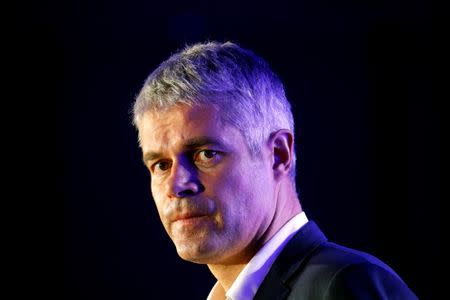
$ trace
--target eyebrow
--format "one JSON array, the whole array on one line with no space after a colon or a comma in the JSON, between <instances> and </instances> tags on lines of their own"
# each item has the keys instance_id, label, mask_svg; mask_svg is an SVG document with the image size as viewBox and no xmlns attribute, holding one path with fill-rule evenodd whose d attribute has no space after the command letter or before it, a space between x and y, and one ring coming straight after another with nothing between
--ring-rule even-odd
<instances>
[{"instance_id":1,"label":"eyebrow","mask_svg":"<svg viewBox=\"0 0 450 300\"><path fill-rule=\"evenodd\" d=\"M212 137L204 136L199 136L201 137L196 137L189 139L183 144L182 148L185 150L189 150L199 148L206 145L214 145L218 146L223 149L226 150L229 148L220 140ZM157 152L149 151L144 154L143 159L144 163L146 162L155 160L160 158L164 156L161 153Z\"/></svg>"}]
</instances>

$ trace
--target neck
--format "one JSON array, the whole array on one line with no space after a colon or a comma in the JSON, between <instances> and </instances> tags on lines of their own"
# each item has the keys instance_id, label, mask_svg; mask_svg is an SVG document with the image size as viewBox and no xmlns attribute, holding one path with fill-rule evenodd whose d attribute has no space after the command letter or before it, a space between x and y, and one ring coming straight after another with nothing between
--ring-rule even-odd
<instances>
[{"instance_id":1,"label":"neck","mask_svg":"<svg viewBox=\"0 0 450 300\"><path fill-rule=\"evenodd\" d=\"M219 282L225 293L228 291L240 273L246 265L248 262L247 263L231 265L211 265L213 264L208 265L208 267L213 275L217 280Z\"/></svg>"},{"instance_id":2,"label":"neck","mask_svg":"<svg viewBox=\"0 0 450 300\"><path fill-rule=\"evenodd\" d=\"M287 178L281 182L276 192L276 209L271 223L265 233L262 237L261 241L261 245L265 244L269 240L278 232L280 228L284 226L287 222L302 211L299 199L295 190L295 186Z\"/></svg>"},{"instance_id":3,"label":"neck","mask_svg":"<svg viewBox=\"0 0 450 300\"><path fill-rule=\"evenodd\" d=\"M228 291L240 273L252 258L266 242L270 240L279 230L283 226L293 217L302 211L302 209L294 187L291 182L284 181L286 182L281 182L276 194L276 210L264 234L257 239L251 252L243 254L238 262L233 264L208 264L210 271L219 282L225 293Z\"/></svg>"}]
</instances>

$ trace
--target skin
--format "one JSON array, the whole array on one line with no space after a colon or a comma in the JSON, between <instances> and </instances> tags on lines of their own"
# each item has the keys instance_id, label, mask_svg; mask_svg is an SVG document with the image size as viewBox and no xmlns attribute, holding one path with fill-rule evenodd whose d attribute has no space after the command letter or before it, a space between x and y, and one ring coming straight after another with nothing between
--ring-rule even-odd
<instances>
[{"instance_id":1,"label":"skin","mask_svg":"<svg viewBox=\"0 0 450 300\"><path fill-rule=\"evenodd\" d=\"M263 146L260 155L256 158L251 155L241 133L231 125L223 124L216 109L208 105L191 107L184 105L179 105L162 112L147 111L138 125L139 135L145 163L151 174L151 191L164 227L175 245L179 256L186 260L198 263L207 264L212 272L227 290L241 270L262 245L276 233L280 227L301 210L295 190L288 176L293 150L293 134L286 130L281 130L272 135Z\"/></svg>"}]
</instances>

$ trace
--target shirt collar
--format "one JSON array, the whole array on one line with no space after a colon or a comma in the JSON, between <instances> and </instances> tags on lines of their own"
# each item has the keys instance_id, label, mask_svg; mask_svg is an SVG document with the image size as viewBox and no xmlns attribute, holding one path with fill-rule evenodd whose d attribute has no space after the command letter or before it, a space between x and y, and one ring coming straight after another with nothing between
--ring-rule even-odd
<instances>
[{"instance_id":1,"label":"shirt collar","mask_svg":"<svg viewBox=\"0 0 450 300\"><path fill-rule=\"evenodd\" d=\"M252 299L255 295L264 278L278 255L290 239L308 220L305 213L301 212L295 216L279 229L279 231L268 241L267 241L249 262L240 273L226 294L226 300L233 300ZM224 293L223 289L219 282L216 282L209 294L207 300L215 299L219 294L223 295Z\"/></svg>"}]
</instances>

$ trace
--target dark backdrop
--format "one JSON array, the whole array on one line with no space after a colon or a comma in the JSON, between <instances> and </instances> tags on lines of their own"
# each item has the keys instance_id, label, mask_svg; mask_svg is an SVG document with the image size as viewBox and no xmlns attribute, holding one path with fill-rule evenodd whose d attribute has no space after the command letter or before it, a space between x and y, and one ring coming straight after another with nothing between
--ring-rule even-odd
<instances>
[{"instance_id":1,"label":"dark backdrop","mask_svg":"<svg viewBox=\"0 0 450 300\"><path fill-rule=\"evenodd\" d=\"M32 70L34 79L30 85L43 101L39 104L31 97L25 97L25 104L35 110L55 113L50 119L55 146L52 158L56 162L55 175L52 179L58 198L64 200L64 293L65 299L138 299L177 298L204 299L215 281L206 267L185 262L179 259L158 218L149 190L149 177L142 163L129 113L134 97L148 74L163 60L186 44L207 40L230 40L253 50L266 59L285 84L287 95L293 106L297 125L298 179L303 206L309 218L317 222L332 241L374 254L392 266L422 299L435 299L438 294L438 278L435 272L442 263L441 200L441 107L432 91L431 61L434 55L431 38L431 6L424 1L320 1L287 2L281 1L242 3L238 1L213 2L209 1L128 1L65 1L35 4L21 12L15 28L19 33L16 41L23 66Z\"/></svg>"}]
</instances>

